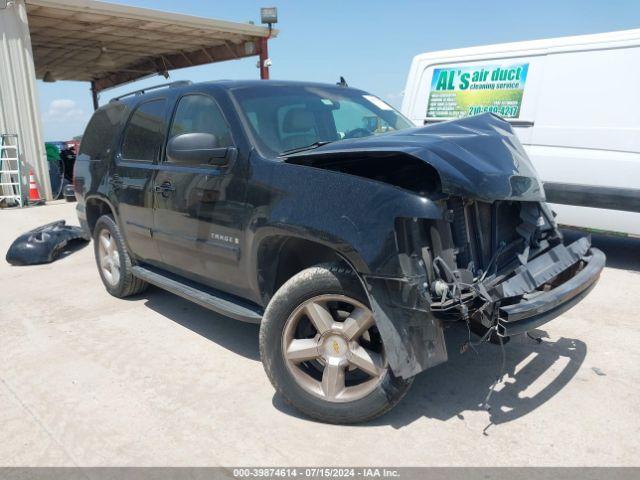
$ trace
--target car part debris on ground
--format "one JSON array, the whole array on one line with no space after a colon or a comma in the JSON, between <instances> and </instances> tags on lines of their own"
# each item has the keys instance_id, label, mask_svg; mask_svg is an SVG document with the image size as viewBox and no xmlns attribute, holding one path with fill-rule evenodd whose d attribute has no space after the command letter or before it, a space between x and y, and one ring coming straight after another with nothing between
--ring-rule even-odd
<instances>
[{"instance_id":1,"label":"car part debris on ground","mask_svg":"<svg viewBox=\"0 0 640 480\"><path fill-rule=\"evenodd\" d=\"M89 241L81 228L77 226L68 226L64 220L60 220L42 226L23 234L14 241L7 252L6 258L7 262L13 265L32 265L36 264L49 263L56 259L70 242L80 240L85 241Z\"/></svg>"}]
</instances>

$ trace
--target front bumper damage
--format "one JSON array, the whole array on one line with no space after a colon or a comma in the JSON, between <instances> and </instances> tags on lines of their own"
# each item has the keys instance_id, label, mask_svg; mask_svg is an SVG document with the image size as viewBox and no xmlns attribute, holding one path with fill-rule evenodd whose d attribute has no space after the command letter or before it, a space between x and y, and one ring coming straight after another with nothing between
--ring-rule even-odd
<instances>
[{"instance_id":1,"label":"front bumper damage","mask_svg":"<svg viewBox=\"0 0 640 480\"><path fill-rule=\"evenodd\" d=\"M516 303L499 307L498 321L496 327L498 334L505 337L526 332L547 323L572 307L588 294L595 285L605 265L605 256L600 250L590 247L589 237L584 237L567 246L560 244L541 256L537 257L519 270L515 276L501 284L499 290L501 295L495 301L503 301L508 298L522 298ZM554 278L572 269L577 272L570 278L549 291L540 291L541 287Z\"/></svg>"},{"instance_id":2,"label":"front bumper damage","mask_svg":"<svg viewBox=\"0 0 640 480\"><path fill-rule=\"evenodd\" d=\"M605 264L605 254L591 246L590 238L584 237L567 246L561 243L520 266L506 279L496 276L473 283L469 291L460 291L449 302L453 307L439 309L430 290L428 274L422 274L425 264L423 260L409 261L408 275L401 279L365 276L364 281L379 330L384 339L387 357L395 375L407 378L447 360L447 354L443 329L445 322L464 320L470 326L480 327L483 332L493 332L502 338L524 333L547 323L571 308L587 295L595 285Z\"/></svg>"}]
</instances>

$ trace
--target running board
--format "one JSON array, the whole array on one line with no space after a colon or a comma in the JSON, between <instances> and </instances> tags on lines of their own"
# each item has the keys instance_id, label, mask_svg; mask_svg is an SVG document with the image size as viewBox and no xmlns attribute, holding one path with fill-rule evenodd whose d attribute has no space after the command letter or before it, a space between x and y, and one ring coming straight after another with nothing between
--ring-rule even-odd
<instances>
[{"instance_id":1,"label":"running board","mask_svg":"<svg viewBox=\"0 0 640 480\"><path fill-rule=\"evenodd\" d=\"M215 292L199 288L140 266L133 266L132 271L133 275L147 282L193 302L203 307L234 319L250 323L259 323L262 318L262 312L258 307L234 298L220 292Z\"/></svg>"}]
</instances>

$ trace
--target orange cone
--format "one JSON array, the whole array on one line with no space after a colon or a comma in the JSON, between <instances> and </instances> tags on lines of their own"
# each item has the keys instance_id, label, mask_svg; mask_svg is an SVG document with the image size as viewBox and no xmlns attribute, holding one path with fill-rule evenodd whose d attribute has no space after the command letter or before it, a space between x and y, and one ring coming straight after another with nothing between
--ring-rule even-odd
<instances>
[{"instance_id":1,"label":"orange cone","mask_svg":"<svg viewBox=\"0 0 640 480\"><path fill-rule=\"evenodd\" d=\"M29 180L29 203L37 204L43 201L40 197L38 188L34 173L32 169L30 169Z\"/></svg>"}]
</instances>

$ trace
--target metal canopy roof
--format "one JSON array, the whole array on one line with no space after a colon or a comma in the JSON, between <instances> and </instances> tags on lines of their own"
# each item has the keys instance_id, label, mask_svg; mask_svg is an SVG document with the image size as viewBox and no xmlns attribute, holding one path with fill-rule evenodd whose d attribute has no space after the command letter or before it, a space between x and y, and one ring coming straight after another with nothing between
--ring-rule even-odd
<instances>
[{"instance_id":1,"label":"metal canopy roof","mask_svg":"<svg viewBox=\"0 0 640 480\"><path fill-rule=\"evenodd\" d=\"M257 55L261 46L261 39L275 36L277 31L249 24L217 20L108 3L92 0L26 0L27 14L37 79L66 80L91 81L96 92L154 74L166 74L169 70Z\"/></svg>"}]
</instances>

